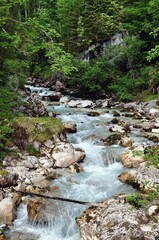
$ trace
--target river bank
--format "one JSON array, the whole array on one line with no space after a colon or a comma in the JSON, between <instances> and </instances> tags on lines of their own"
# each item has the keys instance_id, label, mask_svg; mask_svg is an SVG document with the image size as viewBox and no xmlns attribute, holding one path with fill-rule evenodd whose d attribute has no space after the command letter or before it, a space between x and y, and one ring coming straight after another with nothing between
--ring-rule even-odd
<instances>
[{"instance_id":1,"label":"river bank","mask_svg":"<svg viewBox=\"0 0 159 240\"><path fill-rule=\"evenodd\" d=\"M119 161L119 155L130 147L130 145L143 144L144 148L152 144L157 141L158 117L157 102L140 104L133 103L121 105L119 111L119 106L114 103L110 106L106 108L102 107L98 108L93 102L90 106L86 105L86 101L79 100L67 100L67 103L60 99L61 106L54 107L45 102L51 119L52 117L52 112L56 112L58 118L65 123L65 130L58 135L53 135L41 144L37 141L33 141L35 145L40 152L41 156L33 156L21 151L20 156L16 159L5 159L4 166L7 171L16 176L14 185L18 185L14 189L35 192L42 192L65 197L74 198L85 201L103 201L119 193L134 193L134 188L119 181L118 176L125 170ZM51 201L49 204L42 200L33 199L29 197L22 196L14 192L11 187L5 189L2 185L3 188L0 206L4 213L4 206L11 206L11 209L7 208L12 215L6 220L6 212L1 215L2 223L12 225L10 228L11 239L25 239L25 233L28 228L33 235L31 239L52 239L52 235L56 239L89 239L87 234L82 235L83 230L81 230L81 238L74 220L85 208L77 208L77 206L67 205L63 206L57 202L54 205ZM36 129L40 129L42 125L36 122ZM72 101L77 106L67 106ZM95 237L90 239L105 239L94 235ZM129 145L123 145L124 139ZM42 226L42 231L39 230L39 226ZM15 235L18 230L19 236ZM89 99L87 104L91 104ZM70 121L75 124L70 125ZM112 234L110 239L114 239ZM8 200L9 205L5 204ZM131 140L131 144L127 139Z\"/></svg>"}]
</instances>

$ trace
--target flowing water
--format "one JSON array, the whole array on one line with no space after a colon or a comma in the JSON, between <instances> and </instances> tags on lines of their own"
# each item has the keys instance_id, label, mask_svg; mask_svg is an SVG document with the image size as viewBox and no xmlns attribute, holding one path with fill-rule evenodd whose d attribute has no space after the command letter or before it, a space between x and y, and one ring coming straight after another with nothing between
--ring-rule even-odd
<instances>
[{"instance_id":1,"label":"flowing water","mask_svg":"<svg viewBox=\"0 0 159 240\"><path fill-rule=\"evenodd\" d=\"M127 185L123 184L118 180L118 176L124 169L120 162L118 160L119 153L125 150L116 145L112 146L101 146L99 139L104 138L111 134L109 131L109 122L113 117L111 113L104 113L104 111L97 117L90 117L86 114L88 110L76 109L72 109L59 106L55 107L48 107L49 111L54 111L58 113L58 116L63 122L72 121L76 122L78 131L73 134L68 134L68 141L76 147L82 148L86 152L86 157L82 164L84 171L76 174L72 174L64 171L63 176L53 181L52 185L58 187L57 196L84 201L92 202L96 202L108 199L116 194L134 192L134 189ZM17 218L14 224L17 230L36 233L40 235L39 240L79 240L80 238L79 232L75 220L76 217L86 209L86 206L72 203L61 202L52 200L52 209L48 217L50 223L46 226L34 226L29 224L27 218L27 211L25 205L21 205L18 210ZM131 137L136 142L140 142L144 143L145 139L139 137L139 133L136 129Z\"/></svg>"}]
</instances>

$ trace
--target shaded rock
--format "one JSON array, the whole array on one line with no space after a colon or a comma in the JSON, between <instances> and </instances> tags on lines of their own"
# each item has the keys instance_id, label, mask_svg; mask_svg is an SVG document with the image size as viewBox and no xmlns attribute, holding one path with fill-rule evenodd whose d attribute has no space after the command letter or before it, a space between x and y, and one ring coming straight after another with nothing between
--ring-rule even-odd
<instances>
[{"instance_id":1,"label":"shaded rock","mask_svg":"<svg viewBox=\"0 0 159 240\"><path fill-rule=\"evenodd\" d=\"M127 117L134 117L135 113L133 112L128 112L130 113L125 113L124 116Z\"/></svg>"},{"instance_id":2,"label":"shaded rock","mask_svg":"<svg viewBox=\"0 0 159 240\"><path fill-rule=\"evenodd\" d=\"M135 111L136 109L136 107L137 103L135 102L132 102L124 104L124 109L129 112L131 111Z\"/></svg>"},{"instance_id":3,"label":"shaded rock","mask_svg":"<svg viewBox=\"0 0 159 240\"><path fill-rule=\"evenodd\" d=\"M95 111L90 111L92 112L88 112L87 115L89 116L96 117L94 116L99 116L101 114L99 112Z\"/></svg>"},{"instance_id":4,"label":"shaded rock","mask_svg":"<svg viewBox=\"0 0 159 240\"><path fill-rule=\"evenodd\" d=\"M120 113L114 110L113 109L112 113L114 117L116 117L120 116Z\"/></svg>"},{"instance_id":5,"label":"shaded rock","mask_svg":"<svg viewBox=\"0 0 159 240\"><path fill-rule=\"evenodd\" d=\"M103 143L106 145L111 145L120 144L121 139L122 135L121 133L115 133L109 136L105 139L103 139Z\"/></svg>"},{"instance_id":6,"label":"shaded rock","mask_svg":"<svg viewBox=\"0 0 159 240\"><path fill-rule=\"evenodd\" d=\"M40 97L37 94L33 93L31 93L33 94L26 98L25 99L22 104L23 108L21 108L21 112L28 116L33 117L48 116L48 112L46 108L42 102Z\"/></svg>"},{"instance_id":7,"label":"shaded rock","mask_svg":"<svg viewBox=\"0 0 159 240\"><path fill-rule=\"evenodd\" d=\"M14 186L16 185L18 176L15 174L8 174L4 175L0 175L0 187L4 188Z\"/></svg>"},{"instance_id":8,"label":"shaded rock","mask_svg":"<svg viewBox=\"0 0 159 240\"><path fill-rule=\"evenodd\" d=\"M156 134L145 134L144 137L147 138L152 141L156 143L158 143L159 141L159 135L158 134L154 135Z\"/></svg>"},{"instance_id":9,"label":"shaded rock","mask_svg":"<svg viewBox=\"0 0 159 240\"><path fill-rule=\"evenodd\" d=\"M116 118L114 118L110 121L114 124L118 124L118 123L120 120Z\"/></svg>"},{"instance_id":10,"label":"shaded rock","mask_svg":"<svg viewBox=\"0 0 159 240\"><path fill-rule=\"evenodd\" d=\"M68 171L68 172L73 173L79 173L85 170L83 168L80 164L76 163L73 163L75 164L69 166Z\"/></svg>"},{"instance_id":11,"label":"shaded rock","mask_svg":"<svg viewBox=\"0 0 159 240\"><path fill-rule=\"evenodd\" d=\"M0 201L4 198L4 194L1 190L0 193Z\"/></svg>"},{"instance_id":12,"label":"shaded rock","mask_svg":"<svg viewBox=\"0 0 159 240\"><path fill-rule=\"evenodd\" d=\"M51 92L53 93L48 96L51 102L52 101L59 101L61 97L61 93L59 92Z\"/></svg>"},{"instance_id":13,"label":"shaded rock","mask_svg":"<svg viewBox=\"0 0 159 240\"><path fill-rule=\"evenodd\" d=\"M131 132L131 128L130 128L129 124L121 120L118 122L118 126L119 124L125 132Z\"/></svg>"},{"instance_id":14,"label":"shaded rock","mask_svg":"<svg viewBox=\"0 0 159 240\"><path fill-rule=\"evenodd\" d=\"M0 224L11 224L12 222L15 218L15 203L13 199L9 198L4 198L0 203Z\"/></svg>"},{"instance_id":15,"label":"shaded rock","mask_svg":"<svg viewBox=\"0 0 159 240\"><path fill-rule=\"evenodd\" d=\"M64 83L58 80L57 80L55 84L56 91L59 92L65 93L66 91L66 89Z\"/></svg>"},{"instance_id":16,"label":"shaded rock","mask_svg":"<svg viewBox=\"0 0 159 240\"><path fill-rule=\"evenodd\" d=\"M6 240L4 233L0 228L0 240Z\"/></svg>"},{"instance_id":17,"label":"shaded rock","mask_svg":"<svg viewBox=\"0 0 159 240\"><path fill-rule=\"evenodd\" d=\"M141 145L137 146L135 146L128 150L127 150L119 155L119 158L122 163L124 166L129 168L134 167L139 167L142 162L144 162L144 147Z\"/></svg>"},{"instance_id":18,"label":"shaded rock","mask_svg":"<svg viewBox=\"0 0 159 240\"><path fill-rule=\"evenodd\" d=\"M145 131L152 131L152 129L154 126L154 124L150 122L144 122L142 123L141 124L141 128Z\"/></svg>"},{"instance_id":19,"label":"shaded rock","mask_svg":"<svg viewBox=\"0 0 159 240\"><path fill-rule=\"evenodd\" d=\"M143 114L145 113L140 114L142 113L136 112L135 111L134 118L135 119L142 119L143 118Z\"/></svg>"},{"instance_id":20,"label":"shaded rock","mask_svg":"<svg viewBox=\"0 0 159 240\"><path fill-rule=\"evenodd\" d=\"M54 167L61 167L61 168L70 166L72 164L75 162L77 162L82 161L85 157L85 153L82 149L78 148L74 148L73 146L68 143L63 143L61 142L56 145L52 154L52 158L54 159Z\"/></svg>"},{"instance_id":21,"label":"shaded rock","mask_svg":"<svg viewBox=\"0 0 159 240\"><path fill-rule=\"evenodd\" d=\"M64 123L64 127L67 133L76 133L77 131L77 124L75 122L71 121Z\"/></svg>"}]
</instances>

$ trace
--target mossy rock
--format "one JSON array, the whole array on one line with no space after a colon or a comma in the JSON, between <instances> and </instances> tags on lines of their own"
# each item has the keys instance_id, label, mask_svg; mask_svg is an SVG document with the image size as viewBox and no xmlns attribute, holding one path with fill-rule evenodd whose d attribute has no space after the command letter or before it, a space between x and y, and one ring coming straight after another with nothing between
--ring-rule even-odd
<instances>
[{"instance_id":1,"label":"mossy rock","mask_svg":"<svg viewBox=\"0 0 159 240\"><path fill-rule=\"evenodd\" d=\"M19 145L22 144L22 140L24 143L23 145L26 146L26 144L31 143L34 141L38 141L38 142L42 143L49 139L52 139L53 135L58 135L63 132L64 132L64 127L62 123L59 119L50 117L31 118L29 117L20 117L22 118L18 118L13 122L13 126L15 130L15 143L18 139L20 140Z\"/></svg>"},{"instance_id":2,"label":"mossy rock","mask_svg":"<svg viewBox=\"0 0 159 240\"><path fill-rule=\"evenodd\" d=\"M2 170L4 169L0 170L0 174L1 176L9 174L8 173L8 171L6 170Z\"/></svg>"}]
</instances>

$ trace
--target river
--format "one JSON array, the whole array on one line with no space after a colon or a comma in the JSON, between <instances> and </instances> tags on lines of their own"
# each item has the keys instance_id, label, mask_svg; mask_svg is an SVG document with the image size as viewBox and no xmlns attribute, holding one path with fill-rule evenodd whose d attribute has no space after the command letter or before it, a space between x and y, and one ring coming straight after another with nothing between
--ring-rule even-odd
<instances>
[{"instance_id":1,"label":"river","mask_svg":"<svg viewBox=\"0 0 159 240\"><path fill-rule=\"evenodd\" d=\"M104 138L111 134L109 130L110 124L109 124L113 117L111 111L107 113L104 109L100 110L101 115L94 117L87 116L88 109L79 109L67 108L63 106L48 106L48 110L56 112L58 116L63 122L72 121L76 122L77 126L77 133L69 134L67 135L68 141L74 145L74 146L82 148L85 152L86 156L84 160L81 164L84 170L83 172L74 174L65 171L62 177L57 179L52 182L52 186L57 186L58 188L57 195L61 197L91 202L96 202L105 200L112 197L117 194L124 193L131 193L135 191L133 188L120 182L117 176L125 169L118 160L118 155L125 149L118 145L108 146L104 146L99 143L98 139ZM18 209L17 218L14 222L16 229L21 231L34 233L40 235L39 240L80 240L79 231L75 221L75 218L86 209L86 206L70 203L55 201L51 200L53 207L49 215L49 223L47 226L37 225L35 226L28 223L26 205L22 204ZM133 133L130 134L134 143L141 142L146 144L146 140L140 136L138 129L134 129ZM127 118L127 122L132 120Z\"/></svg>"}]
</instances>

